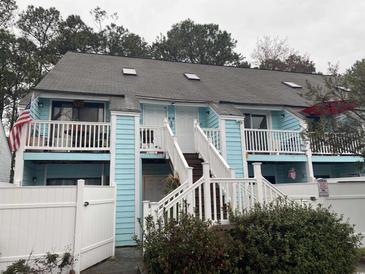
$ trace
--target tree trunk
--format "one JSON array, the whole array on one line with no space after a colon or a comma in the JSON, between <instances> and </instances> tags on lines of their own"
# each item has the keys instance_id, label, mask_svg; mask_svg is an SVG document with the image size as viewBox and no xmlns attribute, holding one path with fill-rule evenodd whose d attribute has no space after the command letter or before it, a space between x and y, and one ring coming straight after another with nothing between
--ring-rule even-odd
<instances>
[{"instance_id":1,"label":"tree trunk","mask_svg":"<svg viewBox=\"0 0 365 274\"><path fill-rule=\"evenodd\" d=\"M17 108L16 110L17 105L16 102L16 98L13 98L12 108L12 112L10 124L10 129L12 128L14 124L17 117ZM15 152L12 153L11 163L10 174L9 183L14 183L14 179L15 157Z\"/></svg>"}]
</instances>

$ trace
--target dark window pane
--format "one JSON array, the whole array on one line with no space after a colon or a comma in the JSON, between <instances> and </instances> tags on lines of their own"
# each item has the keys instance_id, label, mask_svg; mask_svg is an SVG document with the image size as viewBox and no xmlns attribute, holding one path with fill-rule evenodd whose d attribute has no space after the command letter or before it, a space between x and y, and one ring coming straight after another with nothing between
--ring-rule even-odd
<instances>
[{"instance_id":1,"label":"dark window pane","mask_svg":"<svg viewBox=\"0 0 365 274\"><path fill-rule=\"evenodd\" d=\"M264 115L252 115L252 128L257 129L267 129L267 123L266 116Z\"/></svg>"},{"instance_id":2,"label":"dark window pane","mask_svg":"<svg viewBox=\"0 0 365 274\"><path fill-rule=\"evenodd\" d=\"M81 101L70 102L54 101L52 107L52 120L71 121L77 121L100 122L104 121L104 103L85 103Z\"/></svg>"},{"instance_id":3,"label":"dark window pane","mask_svg":"<svg viewBox=\"0 0 365 274\"><path fill-rule=\"evenodd\" d=\"M53 103L52 114L52 120L68 121L72 121L74 117L73 116L73 112L72 103L68 102L55 102Z\"/></svg>"},{"instance_id":4,"label":"dark window pane","mask_svg":"<svg viewBox=\"0 0 365 274\"><path fill-rule=\"evenodd\" d=\"M54 185L52 186L61 185L76 185L78 179L74 178L55 178L53 179L47 179L47 185ZM98 178L85 178L85 185L101 185L101 177L96 177Z\"/></svg>"},{"instance_id":5,"label":"dark window pane","mask_svg":"<svg viewBox=\"0 0 365 274\"><path fill-rule=\"evenodd\" d=\"M251 128L251 115L246 113L245 115L244 113L244 124L245 128Z\"/></svg>"}]
</instances>

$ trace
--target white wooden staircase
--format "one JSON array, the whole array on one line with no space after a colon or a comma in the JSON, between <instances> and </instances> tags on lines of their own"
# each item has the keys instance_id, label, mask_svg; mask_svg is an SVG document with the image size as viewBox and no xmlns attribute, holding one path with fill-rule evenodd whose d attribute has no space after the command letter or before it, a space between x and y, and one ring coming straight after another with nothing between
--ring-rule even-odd
<instances>
[{"instance_id":1,"label":"white wooden staircase","mask_svg":"<svg viewBox=\"0 0 365 274\"><path fill-rule=\"evenodd\" d=\"M194 127L194 139L196 152L202 160L202 176L197 180L193 180L193 168L189 166L179 147L178 143L167 123L165 124L164 139L167 154L171 160L172 164L182 183L179 187L170 193L158 202L143 201L143 217L152 216L155 221L159 219L166 221L172 218L176 219L182 212L191 214L203 220L210 220L214 224L223 224L229 222L229 206L234 211L242 212L251 208L257 203L265 204L274 201L280 197L285 198L284 194L262 176L261 171L261 163L254 163L254 178L235 178L234 172L219 152L216 147L200 127L196 121Z\"/></svg>"}]
</instances>

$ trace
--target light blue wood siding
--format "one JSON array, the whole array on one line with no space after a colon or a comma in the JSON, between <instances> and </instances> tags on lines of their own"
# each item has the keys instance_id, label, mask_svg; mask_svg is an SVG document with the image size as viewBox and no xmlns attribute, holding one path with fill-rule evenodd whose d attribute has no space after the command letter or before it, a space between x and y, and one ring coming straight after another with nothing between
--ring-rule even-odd
<instances>
[{"instance_id":1,"label":"light blue wood siding","mask_svg":"<svg viewBox=\"0 0 365 274\"><path fill-rule=\"evenodd\" d=\"M209 107L209 113L207 117L207 127L210 128L218 128L219 126L219 118L217 114L214 110Z\"/></svg>"},{"instance_id":2,"label":"light blue wood siding","mask_svg":"<svg viewBox=\"0 0 365 274\"><path fill-rule=\"evenodd\" d=\"M51 120L50 113L51 104L51 100L46 98L40 98L39 101L41 103L42 107L39 107L39 119L42 120Z\"/></svg>"},{"instance_id":3,"label":"light blue wood siding","mask_svg":"<svg viewBox=\"0 0 365 274\"><path fill-rule=\"evenodd\" d=\"M115 182L117 189L116 216L116 246L134 245L135 243L132 239L135 232L135 179L136 181L135 158L135 118L128 116L117 116L116 123L115 162Z\"/></svg>"},{"instance_id":4,"label":"light blue wood siding","mask_svg":"<svg viewBox=\"0 0 365 274\"><path fill-rule=\"evenodd\" d=\"M243 157L241 143L240 122L233 120L225 120L226 140L226 147L227 161L231 168L235 171L236 177L243 177Z\"/></svg>"},{"instance_id":5,"label":"light blue wood siding","mask_svg":"<svg viewBox=\"0 0 365 274\"><path fill-rule=\"evenodd\" d=\"M50 100L48 99L36 97L36 98L33 99L31 104L30 107L31 114L33 119L40 120L49 120L49 116Z\"/></svg>"},{"instance_id":6,"label":"light blue wood siding","mask_svg":"<svg viewBox=\"0 0 365 274\"><path fill-rule=\"evenodd\" d=\"M286 111L273 111L271 112L272 122L272 127L273 129L286 130L299 130L301 129L299 119L292 114Z\"/></svg>"},{"instance_id":7,"label":"light blue wood siding","mask_svg":"<svg viewBox=\"0 0 365 274\"><path fill-rule=\"evenodd\" d=\"M77 161L109 161L110 159L110 154L108 153L88 153L66 152L56 152L58 153L50 152L24 152L23 156L24 160L32 160L47 161L45 160L54 161L66 161L70 160Z\"/></svg>"},{"instance_id":8,"label":"light blue wood siding","mask_svg":"<svg viewBox=\"0 0 365 274\"><path fill-rule=\"evenodd\" d=\"M199 112L199 123L200 127L205 128L207 127L207 116L208 108L206 107L199 107L198 114Z\"/></svg>"},{"instance_id":9,"label":"light blue wood siding","mask_svg":"<svg viewBox=\"0 0 365 274\"><path fill-rule=\"evenodd\" d=\"M201 127L206 128L218 128L219 126L219 117L215 111L210 107L200 107L199 110L199 123Z\"/></svg>"}]
</instances>

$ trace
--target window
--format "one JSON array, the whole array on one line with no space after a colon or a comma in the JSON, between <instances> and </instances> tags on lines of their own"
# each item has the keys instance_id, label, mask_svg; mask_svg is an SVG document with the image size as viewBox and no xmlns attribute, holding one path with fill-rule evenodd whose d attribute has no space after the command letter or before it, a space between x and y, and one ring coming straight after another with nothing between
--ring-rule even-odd
<instances>
[{"instance_id":1,"label":"window","mask_svg":"<svg viewBox=\"0 0 365 274\"><path fill-rule=\"evenodd\" d=\"M292 88L302 88L302 86L293 82L285 81L281 82L285 85L286 85Z\"/></svg>"},{"instance_id":2,"label":"window","mask_svg":"<svg viewBox=\"0 0 365 274\"><path fill-rule=\"evenodd\" d=\"M266 115L256 114L252 114L246 113L244 114L245 118L244 122L245 124L245 128L258 129L267 129L267 119Z\"/></svg>"},{"instance_id":3,"label":"window","mask_svg":"<svg viewBox=\"0 0 365 274\"><path fill-rule=\"evenodd\" d=\"M184 73L185 77L190 80L198 80L199 82L200 78L198 75L197 75L193 73Z\"/></svg>"},{"instance_id":4,"label":"window","mask_svg":"<svg viewBox=\"0 0 365 274\"><path fill-rule=\"evenodd\" d=\"M104 103L88 103L81 101L54 101L52 107L52 115L51 120L70 121L77 121L98 122L104 122Z\"/></svg>"},{"instance_id":5,"label":"window","mask_svg":"<svg viewBox=\"0 0 365 274\"><path fill-rule=\"evenodd\" d=\"M74 178L54 178L50 179L47 179L47 185L53 186L62 185L76 185L78 179ZM85 185L101 185L101 178L99 177L97 178L85 178Z\"/></svg>"},{"instance_id":6,"label":"window","mask_svg":"<svg viewBox=\"0 0 365 274\"><path fill-rule=\"evenodd\" d=\"M136 76L137 74L135 69L133 68L123 68L122 71L123 75L132 75Z\"/></svg>"}]
</instances>

